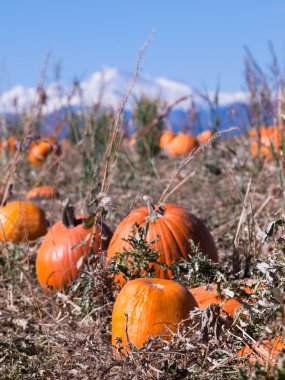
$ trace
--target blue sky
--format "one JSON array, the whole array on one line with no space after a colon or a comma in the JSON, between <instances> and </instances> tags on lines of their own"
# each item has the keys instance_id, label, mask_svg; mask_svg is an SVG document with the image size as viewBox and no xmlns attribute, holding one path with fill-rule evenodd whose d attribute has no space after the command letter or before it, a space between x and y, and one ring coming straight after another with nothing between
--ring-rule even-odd
<instances>
[{"instance_id":1,"label":"blue sky","mask_svg":"<svg viewBox=\"0 0 285 380\"><path fill-rule=\"evenodd\" d=\"M74 78L85 79L105 64L129 71L133 70L138 50L153 29L156 33L143 58L142 65L143 72L156 76L163 76L186 82L197 89L205 87L210 90L214 90L219 80L221 91L237 91L245 88L243 74L244 45L248 45L256 59L265 67L270 59L267 41L272 40L279 59L281 68L285 70L285 2L281 0L119 0L5 0L0 2L0 93L17 84L33 86L37 83L47 52L51 52L47 73L47 82L53 80L56 64L61 63L61 77L64 82L71 83Z\"/></svg>"}]
</instances>

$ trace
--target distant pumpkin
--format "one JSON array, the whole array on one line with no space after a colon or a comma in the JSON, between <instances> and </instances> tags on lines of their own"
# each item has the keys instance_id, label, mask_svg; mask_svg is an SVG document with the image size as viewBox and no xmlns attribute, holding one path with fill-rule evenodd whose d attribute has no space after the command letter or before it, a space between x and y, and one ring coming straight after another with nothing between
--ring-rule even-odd
<instances>
[{"instance_id":1,"label":"distant pumpkin","mask_svg":"<svg viewBox=\"0 0 285 380\"><path fill-rule=\"evenodd\" d=\"M167 131L163 131L160 137L159 147L162 149L166 148L173 139L175 136L175 134L170 130L165 130Z\"/></svg>"},{"instance_id":2,"label":"distant pumpkin","mask_svg":"<svg viewBox=\"0 0 285 380\"><path fill-rule=\"evenodd\" d=\"M26 198L29 200L43 200L54 199L58 198L59 194L57 190L53 187L47 186L43 186L41 187L36 187L31 190L27 193Z\"/></svg>"},{"instance_id":3,"label":"distant pumpkin","mask_svg":"<svg viewBox=\"0 0 285 380\"><path fill-rule=\"evenodd\" d=\"M8 138L8 145L9 151L11 154L15 154L17 150L17 149L16 145L17 141L16 137L12 136Z\"/></svg>"},{"instance_id":4,"label":"distant pumpkin","mask_svg":"<svg viewBox=\"0 0 285 380\"><path fill-rule=\"evenodd\" d=\"M32 241L46 234L48 224L46 220L44 211L40 208L32 203L19 201L13 201L0 208L0 241L7 241L17 243L27 241Z\"/></svg>"},{"instance_id":5,"label":"distant pumpkin","mask_svg":"<svg viewBox=\"0 0 285 380\"><path fill-rule=\"evenodd\" d=\"M169 340L173 334L177 331L178 324L189 317L189 312L194 309L197 305L192 295L181 285L171 280L152 278L141 278L128 282L118 295L113 308L112 319L112 344L114 348L118 347L118 339L120 342L120 346L124 349L120 352L124 355L129 348L129 343L135 344L137 348L141 347L149 337L156 337L161 334L164 339ZM120 359L119 351L115 350L115 358ZM189 323L189 320L185 323Z\"/></svg>"},{"instance_id":6,"label":"distant pumpkin","mask_svg":"<svg viewBox=\"0 0 285 380\"><path fill-rule=\"evenodd\" d=\"M47 137L42 139L32 142L29 148L28 153L28 158L31 163L35 166L39 168L41 168L46 161L48 157L49 156L53 154L57 156L59 156L61 152L61 147L57 144L56 140L50 137Z\"/></svg>"},{"instance_id":7,"label":"distant pumpkin","mask_svg":"<svg viewBox=\"0 0 285 380\"><path fill-rule=\"evenodd\" d=\"M197 136L197 140L201 145L202 143L202 145L207 143L213 136L213 132L210 130L206 130L204 131Z\"/></svg>"},{"instance_id":8,"label":"distant pumpkin","mask_svg":"<svg viewBox=\"0 0 285 380\"><path fill-rule=\"evenodd\" d=\"M278 158L280 155L280 149L283 142L284 137L281 132L281 127L283 130L283 127L274 126L268 127L261 126L258 131L255 129L251 129L249 133L251 140L251 144L250 149L253 157L257 156L259 151L260 158L267 158L271 161L273 159L275 154ZM258 135L260 135L260 141L258 136Z\"/></svg>"},{"instance_id":9,"label":"distant pumpkin","mask_svg":"<svg viewBox=\"0 0 285 380\"><path fill-rule=\"evenodd\" d=\"M185 156L187 155L198 147L198 143L197 139L193 136L182 133L180 133L174 137L167 147L167 151L168 151L170 156L173 157Z\"/></svg>"}]
</instances>

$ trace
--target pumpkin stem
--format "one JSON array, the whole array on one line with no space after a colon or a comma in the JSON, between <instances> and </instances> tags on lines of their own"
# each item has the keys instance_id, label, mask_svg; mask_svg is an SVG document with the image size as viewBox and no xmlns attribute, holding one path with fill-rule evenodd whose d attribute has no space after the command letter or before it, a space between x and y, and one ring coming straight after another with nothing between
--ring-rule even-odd
<instances>
[{"instance_id":1,"label":"pumpkin stem","mask_svg":"<svg viewBox=\"0 0 285 380\"><path fill-rule=\"evenodd\" d=\"M64 201L63 206L62 221L63 225L67 228L71 228L76 226L77 224L77 222L75 216L74 207L70 204L70 200L68 199Z\"/></svg>"},{"instance_id":2,"label":"pumpkin stem","mask_svg":"<svg viewBox=\"0 0 285 380\"><path fill-rule=\"evenodd\" d=\"M161 205L156 209L153 203L153 202L152 198L148 196L144 196L143 198L146 202L148 209L149 213L149 217L147 218L152 219L161 218L164 214L164 209Z\"/></svg>"},{"instance_id":3,"label":"pumpkin stem","mask_svg":"<svg viewBox=\"0 0 285 380\"><path fill-rule=\"evenodd\" d=\"M146 202L149 213L149 217L155 216L155 207L154 207L152 198L148 196L144 196L143 199L143 200L147 201Z\"/></svg>"}]
</instances>

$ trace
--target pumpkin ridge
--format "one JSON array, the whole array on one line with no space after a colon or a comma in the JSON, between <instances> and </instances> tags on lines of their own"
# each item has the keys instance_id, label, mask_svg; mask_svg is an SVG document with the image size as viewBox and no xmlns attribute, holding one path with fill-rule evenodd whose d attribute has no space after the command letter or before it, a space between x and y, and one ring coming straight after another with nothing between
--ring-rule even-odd
<instances>
[{"instance_id":1,"label":"pumpkin ridge","mask_svg":"<svg viewBox=\"0 0 285 380\"><path fill-rule=\"evenodd\" d=\"M167 230L171 237L170 240L170 244L169 242L169 238L165 239L165 233L164 236L165 244L167 248L171 248L171 249L164 250L166 252L170 251L171 256L169 257L171 258L165 257L165 261L167 265L172 265L175 260L175 259L172 254L172 251L175 251L171 247L174 243L177 251L178 250L180 253L180 247L175 234L171 227L169 226L168 222L165 217L163 221L164 226L163 227Z\"/></svg>"},{"instance_id":2,"label":"pumpkin ridge","mask_svg":"<svg viewBox=\"0 0 285 380\"><path fill-rule=\"evenodd\" d=\"M165 222L168 226L168 222L169 224L174 226L174 228L169 227L171 230L174 236L179 249L179 251L185 259L188 259L188 254L184 255L185 251L185 248L186 247L188 247L189 254L190 252L190 244L189 240L185 237L185 232L181 227L181 222L180 224L178 220L173 219L169 220L171 219L168 220L165 220ZM183 237L184 242L185 240L185 247L184 247L181 243L180 245L180 239L181 241ZM177 236L177 231L175 230L179 230L180 232L179 236Z\"/></svg>"}]
</instances>

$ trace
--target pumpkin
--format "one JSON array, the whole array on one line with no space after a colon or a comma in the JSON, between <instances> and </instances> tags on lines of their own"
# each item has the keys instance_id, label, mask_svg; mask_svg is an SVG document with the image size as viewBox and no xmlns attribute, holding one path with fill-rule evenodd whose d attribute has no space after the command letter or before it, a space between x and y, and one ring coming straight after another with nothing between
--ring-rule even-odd
<instances>
[{"instance_id":1,"label":"pumpkin","mask_svg":"<svg viewBox=\"0 0 285 380\"><path fill-rule=\"evenodd\" d=\"M247 345L241 349L238 353L238 357L242 358L247 357L250 363L254 365L257 361L258 362L264 365L268 363L273 366L277 365L277 361L279 356L285 348L285 344L283 342L282 336L280 336L269 340L264 340L255 344L253 344L251 348Z\"/></svg>"},{"instance_id":2,"label":"pumpkin","mask_svg":"<svg viewBox=\"0 0 285 380\"><path fill-rule=\"evenodd\" d=\"M64 287L69 285L79 277L82 272L88 257L92 235L92 228L86 229L84 224L88 216L79 216L75 217L73 208L67 204L64 209L62 219L54 224L50 229L44 239L39 249L36 260L36 269L38 281L44 290L48 292L48 286L60 290ZM93 253L97 254L101 251L106 250L112 234L111 230L103 223L98 223L96 227L96 231L94 239Z\"/></svg>"},{"instance_id":3,"label":"pumpkin","mask_svg":"<svg viewBox=\"0 0 285 380\"><path fill-rule=\"evenodd\" d=\"M177 332L177 327L180 322L189 318L189 312L194 309L197 305L193 297L186 288L172 280L159 279L155 278L140 278L128 282L119 294L115 302L112 315L112 345L116 348L118 337L121 341L121 345L128 350L128 342L135 344L139 349L146 342L149 337L156 337L162 334L164 339L170 340L172 333ZM115 354L116 358L121 358L117 351ZM125 334L127 329L128 338ZM124 349L122 353L127 353Z\"/></svg>"},{"instance_id":4,"label":"pumpkin","mask_svg":"<svg viewBox=\"0 0 285 380\"><path fill-rule=\"evenodd\" d=\"M199 308L203 309L213 303L220 305L221 309L226 312L232 316L234 316L235 312L242 306L241 302L234 298L229 299L223 294L225 293L219 294L217 292L217 284L210 284L210 285L193 288L189 289L190 293L192 294L195 299L197 303ZM251 290L248 288L244 288L245 292L249 294Z\"/></svg>"},{"instance_id":5,"label":"pumpkin","mask_svg":"<svg viewBox=\"0 0 285 380\"><path fill-rule=\"evenodd\" d=\"M174 137L167 147L168 152L171 157L176 157L188 155L189 153L198 147L198 143L196 138L190 135L184 134L185 133L180 133Z\"/></svg>"},{"instance_id":6,"label":"pumpkin","mask_svg":"<svg viewBox=\"0 0 285 380\"><path fill-rule=\"evenodd\" d=\"M43 186L41 187L36 187L31 190L27 193L26 198L30 200L35 199L33 200L38 200L45 199L43 200L53 199L57 198L59 196L58 192L55 188L47 186Z\"/></svg>"},{"instance_id":7,"label":"pumpkin","mask_svg":"<svg viewBox=\"0 0 285 380\"><path fill-rule=\"evenodd\" d=\"M170 130L165 130L167 131L163 131L160 137L159 147L162 149L163 149L167 146L168 146L171 141L172 141L175 136L175 134Z\"/></svg>"},{"instance_id":8,"label":"pumpkin","mask_svg":"<svg viewBox=\"0 0 285 380\"><path fill-rule=\"evenodd\" d=\"M197 140L200 144L204 144L208 142L213 136L213 132L210 130L206 130L204 131L197 136Z\"/></svg>"},{"instance_id":9,"label":"pumpkin","mask_svg":"<svg viewBox=\"0 0 285 380\"><path fill-rule=\"evenodd\" d=\"M272 126L267 128L262 125L259 130L260 138L260 144L258 138L258 134L257 130L253 129L249 133L252 139L250 148L252 156L257 156L259 152L261 158L265 157L271 160L275 157L272 153L272 149L278 158L280 154L280 148L282 141L282 134L279 126ZM259 149L259 143L260 145L260 152Z\"/></svg>"},{"instance_id":10,"label":"pumpkin","mask_svg":"<svg viewBox=\"0 0 285 380\"><path fill-rule=\"evenodd\" d=\"M147 207L143 207L132 211L118 226L111 240L107 253L107 262L118 253L123 252L124 248L128 250L129 244L122 239L126 239L131 235L134 223L145 227L147 219L149 222L149 227L146 239L149 243L159 237L159 240L152 245L153 249L158 250L159 257L157 261L164 264L170 265L174 262L178 262L182 257L189 261L189 254L192 253L189 240L193 240L195 244L200 246L201 252L209 257L213 261L218 261L218 255L214 241L208 229L205 225L199 218L180 207L174 204L166 204L163 208L158 205L154 206L149 202ZM155 277L168 279L172 279L172 271L162 268L159 264L154 264L155 268ZM119 281L122 285L124 282L123 277L119 275L115 278L115 282Z\"/></svg>"},{"instance_id":11,"label":"pumpkin","mask_svg":"<svg viewBox=\"0 0 285 380\"><path fill-rule=\"evenodd\" d=\"M49 156L53 154L57 155L58 157L61 153L61 149L59 145L58 146L56 140L50 137L47 137L42 139L32 142L29 148L28 154L28 158L31 163L35 166L39 168L41 168L46 161L48 157Z\"/></svg>"},{"instance_id":12,"label":"pumpkin","mask_svg":"<svg viewBox=\"0 0 285 380\"><path fill-rule=\"evenodd\" d=\"M32 203L19 201L13 201L0 208L0 241L7 241L17 243L25 241L32 241L44 235L47 231L47 224L44 211L40 208Z\"/></svg>"},{"instance_id":13,"label":"pumpkin","mask_svg":"<svg viewBox=\"0 0 285 380\"><path fill-rule=\"evenodd\" d=\"M15 154L17 150L16 146L17 140L14 136L10 136L12 137L9 137L7 142L9 150L9 151L11 154Z\"/></svg>"}]
</instances>

